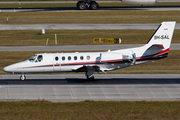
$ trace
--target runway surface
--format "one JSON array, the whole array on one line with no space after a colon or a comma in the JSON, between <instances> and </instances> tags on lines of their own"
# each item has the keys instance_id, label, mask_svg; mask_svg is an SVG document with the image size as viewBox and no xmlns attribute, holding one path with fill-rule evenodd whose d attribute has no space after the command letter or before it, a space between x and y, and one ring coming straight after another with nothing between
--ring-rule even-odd
<instances>
[{"instance_id":1,"label":"runway surface","mask_svg":"<svg viewBox=\"0 0 180 120\"><path fill-rule=\"evenodd\" d=\"M138 7L99 7L99 9L94 11L113 11L111 10L118 11L180 11L180 6L140 6ZM91 10L79 10L75 7L61 7L57 8L2 8L1 7L0 12L75 12L80 11L78 12L82 11L80 12L87 11L93 11Z\"/></svg>"},{"instance_id":2,"label":"runway surface","mask_svg":"<svg viewBox=\"0 0 180 120\"><path fill-rule=\"evenodd\" d=\"M20 81L19 78L20 75L0 75L0 99L3 100L48 100L54 102L67 102L74 101L72 102L87 100L168 100L166 101L179 100L180 98L180 74L95 74L96 80L90 81L86 80L84 74L59 74L55 75L46 74L42 75L27 75L27 81Z\"/></svg>"},{"instance_id":3,"label":"runway surface","mask_svg":"<svg viewBox=\"0 0 180 120\"><path fill-rule=\"evenodd\" d=\"M53 30L130 30L134 29L141 30L155 30L160 25L158 24L42 24L22 25L10 25L0 24L0 30L40 30L44 29ZM180 29L180 23L176 23L175 29Z\"/></svg>"},{"instance_id":4,"label":"runway surface","mask_svg":"<svg viewBox=\"0 0 180 120\"><path fill-rule=\"evenodd\" d=\"M0 4L17 4L21 3L25 4L34 3L77 3L77 1L11 1L9 2L0 2ZM98 1L98 3L121 3L121 1ZM158 0L158 2L180 2L179 0Z\"/></svg>"},{"instance_id":5,"label":"runway surface","mask_svg":"<svg viewBox=\"0 0 180 120\"><path fill-rule=\"evenodd\" d=\"M137 47L143 46L145 44L118 44L114 45L72 45L56 46L0 46L0 50L1 52L4 51L86 51L103 50L112 50L123 49ZM171 44L170 50L180 50L180 43L178 44Z\"/></svg>"},{"instance_id":6,"label":"runway surface","mask_svg":"<svg viewBox=\"0 0 180 120\"><path fill-rule=\"evenodd\" d=\"M180 10L180 6L142 6L138 7L101 7L97 10L95 11L107 11L111 10L130 11L178 11ZM73 11L81 11L83 10L79 10L75 7L63 7L59 8L61 7L57 8L14 8L4 8L0 9L0 12L60 12ZM53 3L58 3L56 4L63 3L72 3L76 4L78 2L76 1L20 1L22 2L16 1L13 1L9 2L0 2L0 4L20 4L18 3L25 4L36 4ZM122 1L98 1L98 3L119 3ZM158 0L158 2L180 2L179 0ZM86 11L88 11L87 9ZM90 11L92 11L91 9Z\"/></svg>"}]
</instances>

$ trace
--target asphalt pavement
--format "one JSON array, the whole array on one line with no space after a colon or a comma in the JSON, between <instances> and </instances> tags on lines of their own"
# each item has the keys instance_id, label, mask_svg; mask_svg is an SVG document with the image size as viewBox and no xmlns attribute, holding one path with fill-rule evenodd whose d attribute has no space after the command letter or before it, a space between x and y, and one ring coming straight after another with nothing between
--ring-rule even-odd
<instances>
[{"instance_id":1,"label":"asphalt pavement","mask_svg":"<svg viewBox=\"0 0 180 120\"><path fill-rule=\"evenodd\" d=\"M34 3L77 3L77 1L7 1L9 2L5 1L4 2L0 2L0 4L10 4L21 3L25 4ZM121 3L121 1L98 1L98 3ZM180 2L180 0L158 0L158 2Z\"/></svg>"},{"instance_id":2,"label":"asphalt pavement","mask_svg":"<svg viewBox=\"0 0 180 120\"><path fill-rule=\"evenodd\" d=\"M161 24L25 24L10 25L4 24L0 24L0 30L43 30L41 29L49 30L130 30L134 29L139 30L152 30L157 29L157 27ZM176 23L175 29L180 29L180 23Z\"/></svg>"},{"instance_id":3,"label":"asphalt pavement","mask_svg":"<svg viewBox=\"0 0 180 120\"><path fill-rule=\"evenodd\" d=\"M116 44L114 45L72 45L56 46L0 46L0 50L1 52L4 51L91 51L98 50L96 51L101 50L114 50L130 48L143 46L145 44ZM171 44L170 50L180 50L180 44Z\"/></svg>"},{"instance_id":4,"label":"asphalt pavement","mask_svg":"<svg viewBox=\"0 0 180 120\"><path fill-rule=\"evenodd\" d=\"M56 75L46 74L41 74L43 75L37 74L39 75L27 75L27 80L23 81L20 81L19 78L20 75L0 75L0 100L48 100L54 102L74 102L88 100L108 100L119 101L123 100L127 101L132 100L143 100L154 101L158 100L175 101L180 100L180 74L95 74L95 80L86 80L84 74L60 74Z\"/></svg>"}]
</instances>

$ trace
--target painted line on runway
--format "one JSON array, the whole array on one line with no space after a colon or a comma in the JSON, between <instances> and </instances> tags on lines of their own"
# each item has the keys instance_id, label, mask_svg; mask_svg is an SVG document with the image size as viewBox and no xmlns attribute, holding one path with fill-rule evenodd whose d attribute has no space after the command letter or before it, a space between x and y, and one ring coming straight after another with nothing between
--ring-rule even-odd
<instances>
[{"instance_id":1,"label":"painted line on runway","mask_svg":"<svg viewBox=\"0 0 180 120\"><path fill-rule=\"evenodd\" d=\"M72 86L68 85L68 89L72 99L74 99L74 97L73 93L71 89L71 87Z\"/></svg>"}]
</instances>

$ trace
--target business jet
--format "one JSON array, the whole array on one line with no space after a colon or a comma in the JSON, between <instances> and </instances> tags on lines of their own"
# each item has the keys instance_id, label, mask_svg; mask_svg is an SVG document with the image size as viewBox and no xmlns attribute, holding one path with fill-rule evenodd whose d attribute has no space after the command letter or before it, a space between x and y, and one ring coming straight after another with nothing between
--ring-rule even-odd
<instances>
[{"instance_id":1,"label":"business jet","mask_svg":"<svg viewBox=\"0 0 180 120\"><path fill-rule=\"evenodd\" d=\"M36 54L29 58L28 60L10 65L2 69L6 72L11 73L17 73L22 74L20 77L21 80L25 80L26 78L25 74L30 73L42 73L65 72L85 72L85 76L89 79L94 79L94 77L93 73L96 72L104 72L119 69L136 65L164 58L168 56L168 54L176 22L162 22L148 42L144 45L140 47L125 49L119 50L115 50L113 51L109 50L106 52L86 52L64 53L48 53Z\"/></svg>"},{"instance_id":2,"label":"business jet","mask_svg":"<svg viewBox=\"0 0 180 120\"><path fill-rule=\"evenodd\" d=\"M83 10L90 9L94 10L98 9L99 5L96 1L92 0L80 0L82 1L78 1L77 4L76 3L78 9ZM157 3L157 0L119 0L122 2L127 4L131 4L144 5L151 5Z\"/></svg>"}]
</instances>

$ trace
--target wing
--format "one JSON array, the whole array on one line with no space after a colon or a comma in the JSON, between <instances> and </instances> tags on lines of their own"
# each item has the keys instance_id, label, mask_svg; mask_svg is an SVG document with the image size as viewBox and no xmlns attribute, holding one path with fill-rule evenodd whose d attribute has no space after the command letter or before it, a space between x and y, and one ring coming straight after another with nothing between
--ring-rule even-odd
<instances>
[{"instance_id":1,"label":"wing","mask_svg":"<svg viewBox=\"0 0 180 120\"><path fill-rule=\"evenodd\" d=\"M76 72L82 72L93 71L96 72L94 71L99 72L100 71L100 67L99 66L95 66L94 64L94 66L86 65L82 65L82 66L75 68L71 69Z\"/></svg>"}]
</instances>

